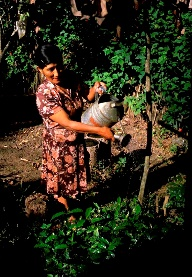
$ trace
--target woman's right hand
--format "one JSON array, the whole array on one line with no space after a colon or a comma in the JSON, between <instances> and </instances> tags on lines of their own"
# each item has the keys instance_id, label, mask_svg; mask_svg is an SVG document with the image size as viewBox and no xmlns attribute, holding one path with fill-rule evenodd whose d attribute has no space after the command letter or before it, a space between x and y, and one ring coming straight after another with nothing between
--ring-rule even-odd
<instances>
[{"instance_id":1,"label":"woman's right hand","mask_svg":"<svg viewBox=\"0 0 192 277\"><path fill-rule=\"evenodd\" d=\"M105 126L104 127L100 127L99 135L105 138L105 139L115 141L114 135L110 128Z\"/></svg>"}]
</instances>

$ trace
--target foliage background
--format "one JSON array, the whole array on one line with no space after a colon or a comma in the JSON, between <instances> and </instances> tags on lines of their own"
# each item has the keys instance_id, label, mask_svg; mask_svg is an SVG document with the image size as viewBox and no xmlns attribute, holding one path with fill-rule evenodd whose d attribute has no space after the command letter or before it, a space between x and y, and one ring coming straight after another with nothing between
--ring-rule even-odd
<instances>
[{"instance_id":1,"label":"foliage background","mask_svg":"<svg viewBox=\"0 0 192 277\"><path fill-rule=\"evenodd\" d=\"M111 12L101 26L97 24L94 17L86 21L72 15L69 1L56 1L52 2L37 1L35 10L25 1L21 1L18 8L27 17L27 26L26 35L20 39L15 34L2 62L1 87L1 94L26 94L35 92L37 80L35 66L32 59L35 46L43 42L51 42L59 46L63 54L65 65L80 74L83 80L90 85L96 80L101 79L107 83L109 92L124 100L135 114L145 113L145 70L146 49L144 8L140 12L136 21L132 18L125 18L120 41L114 41L115 32L114 16ZM184 10L182 18L185 31L183 35L178 35L174 22L172 10L167 8L164 1L152 1L148 12L151 41L151 90L154 110L153 115L155 119L157 115L163 115L163 121L177 130L182 127L185 134L188 130L189 120L189 102L191 90L191 29L192 17L191 10ZM4 48L14 27L16 16L15 11L8 1L4 1L4 13L2 17L2 48ZM41 28L39 32L35 34L34 27L37 20ZM10 85L10 81L16 85L14 91Z\"/></svg>"}]
</instances>

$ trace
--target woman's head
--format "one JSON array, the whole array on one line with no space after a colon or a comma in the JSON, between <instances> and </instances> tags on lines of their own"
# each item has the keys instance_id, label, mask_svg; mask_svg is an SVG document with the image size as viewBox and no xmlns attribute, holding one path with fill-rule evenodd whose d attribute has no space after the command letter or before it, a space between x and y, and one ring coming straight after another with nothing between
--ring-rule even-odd
<instances>
[{"instance_id":1,"label":"woman's head","mask_svg":"<svg viewBox=\"0 0 192 277\"><path fill-rule=\"evenodd\" d=\"M35 60L34 58L35 64L36 64L38 69L47 79L48 80L54 84L59 84L61 80L60 79L62 74L63 68L63 62L62 55L58 47L54 45L50 44L47 44L40 46L36 49L35 54Z\"/></svg>"},{"instance_id":2,"label":"woman's head","mask_svg":"<svg viewBox=\"0 0 192 277\"><path fill-rule=\"evenodd\" d=\"M38 47L35 52L35 63L38 67L42 69L46 66L52 63L58 63L63 64L62 55L59 48L57 46L50 44L43 44L45 45L38 46Z\"/></svg>"}]
</instances>

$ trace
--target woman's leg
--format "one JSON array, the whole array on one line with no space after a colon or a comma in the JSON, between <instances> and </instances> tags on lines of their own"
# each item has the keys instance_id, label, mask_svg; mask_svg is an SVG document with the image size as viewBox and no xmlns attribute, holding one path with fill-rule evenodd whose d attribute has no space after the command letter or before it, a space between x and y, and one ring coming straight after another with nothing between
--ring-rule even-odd
<instances>
[{"instance_id":1,"label":"woman's leg","mask_svg":"<svg viewBox=\"0 0 192 277\"><path fill-rule=\"evenodd\" d=\"M58 195L54 195L54 198L58 200L58 202L59 202L64 205L67 211L69 210L69 208L68 204L67 199L62 196L59 197ZM76 218L72 215L71 215L69 219L69 222L71 222L75 221Z\"/></svg>"},{"instance_id":2,"label":"woman's leg","mask_svg":"<svg viewBox=\"0 0 192 277\"><path fill-rule=\"evenodd\" d=\"M67 211L69 210L69 208L66 198L65 198L62 196L59 197L58 195L54 195L54 198L58 200L58 202L59 202L64 205Z\"/></svg>"}]
</instances>

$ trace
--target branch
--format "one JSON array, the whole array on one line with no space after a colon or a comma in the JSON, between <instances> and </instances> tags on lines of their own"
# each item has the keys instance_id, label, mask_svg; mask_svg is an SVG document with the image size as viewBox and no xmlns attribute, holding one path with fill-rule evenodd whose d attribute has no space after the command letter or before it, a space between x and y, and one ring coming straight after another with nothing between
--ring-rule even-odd
<instances>
[{"instance_id":1,"label":"branch","mask_svg":"<svg viewBox=\"0 0 192 277\"><path fill-rule=\"evenodd\" d=\"M2 59L2 58L5 53L5 52L8 48L11 42L11 39L15 34L18 30L18 28L17 28L12 32L11 37L9 41L6 45L0 56L0 64Z\"/></svg>"}]
</instances>

